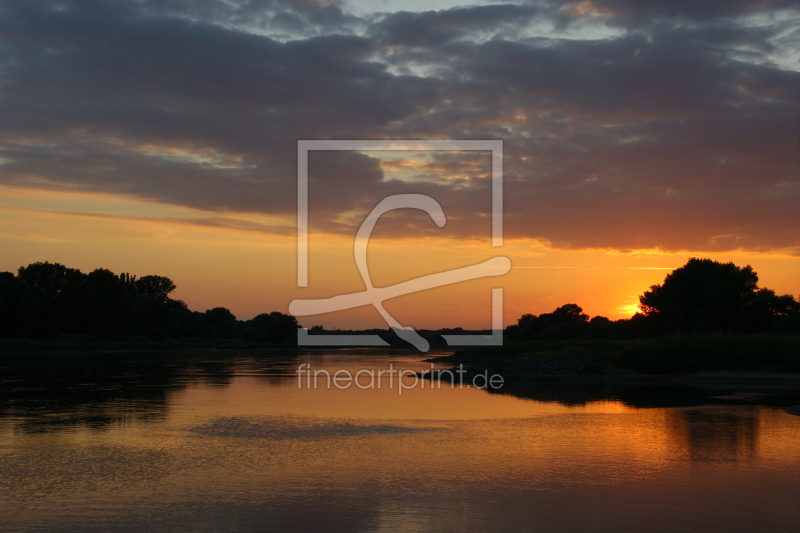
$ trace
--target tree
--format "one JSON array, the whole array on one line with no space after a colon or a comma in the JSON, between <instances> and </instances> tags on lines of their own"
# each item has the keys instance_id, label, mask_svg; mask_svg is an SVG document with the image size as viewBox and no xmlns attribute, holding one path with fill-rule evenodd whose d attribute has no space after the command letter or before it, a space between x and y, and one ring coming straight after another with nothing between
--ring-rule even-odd
<instances>
[{"instance_id":1,"label":"tree","mask_svg":"<svg viewBox=\"0 0 800 533\"><path fill-rule=\"evenodd\" d=\"M741 308L737 317L736 330L744 332L753 333L773 329L781 317L799 314L800 310L800 303L790 295L777 296L774 291L765 288L756 290Z\"/></svg>"},{"instance_id":2,"label":"tree","mask_svg":"<svg viewBox=\"0 0 800 533\"><path fill-rule=\"evenodd\" d=\"M99 268L86 275L74 294L71 301L73 308L78 310L77 320L78 330L88 333L100 335L116 335L127 333L129 328L130 308L130 295L121 279L110 270Z\"/></svg>"},{"instance_id":3,"label":"tree","mask_svg":"<svg viewBox=\"0 0 800 533\"><path fill-rule=\"evenodd\" d=\"M589 316L583 313L583 309L576 304L565 304L555 310L552 314L554 320L558 323L570 322L574 321L579 322L585 322L589 320Z\"/></svg>"},{"instance_id":4,"label":"tree","mask_svg":"<svg viewBox=\"0 0 800 533\"><path fill-rule=\"evenodd\" d=\"M55 296L61 289L64 282L70 280L77 280L84 277L80 270L68 268L58 263L41 262L37 262L18 269L18 280L29 285L42 288L49 297Z\"/></svg>"},{"instance_id":5,"label":"tree","mask_svg":"<svg viewBox=\"0 0 800 533\"><path fill-rule=\"evenodd\" d=\"M53 333L54 326L46 320L46 312L48 297L44 290L40 287L21 283L11 272L1 272L0 277L0 337L10 336L21 337L42 337Z\"/></svg>"},{"instance_id":6,"label":"tree","mask_svg":"<svg viewBox=\"0 0 800 533\"><path fill-rule=\"evenodd\" d=\"M18 269L19 275L8 272L0 272L0 337L19 337L38 338L76 333L106 336L133 335L148 335L152 338L162 338L168 336L197 336L239 338L260 342L279 343L296 341L297 322L295 317L276 312L260 315L248 322L239 321L227 308L219 307L203 312L190 311L185 302L168 298L176 287L172 280L164 276L150 275L139 279L128 273L117 274L102 268L85 274L57 263L39 262Z\"/></svg>"},{"instance_id":7,"label":"tree","mask_svg":"<svg viewBox=\"0 0 800 533\"><path fill-rule=\"evenodd\" d=\"M241 338L251 341L270 343L288 343L295 342L297 338L297 330L299 326L295 317L278 312L261 314L246 322L240 334Z\"/></svg>"},{"instance_id":8,"label":"tree","mask_svg":"<svg viewBox=\"0 0 800 533\"><path fill-rule=\"evenodd\" d=\"M657 329L660 333L681 332L745 331L749 332L764 331L772 328L780 316L796 311L800 305L791 295L776 296L774 291L758 288L758 277L751 266L738 267L731 262L723 264L709 259L692 258L686 264L667 275L663 283L651 286L649 290L640 296L640 308L645 316L657 323Z\"/></svg>"},{"instance_id":9,"label":"tree","mask_svg":"<svg viewBox=\"0 0 800 533\"><path fill-rule=\"evenodd\" d=\"M136 282L136 275L132 276L128 273L122 273L119 277L128 290L135 290Z\"/></svg>"},{"instance_id":10,"label":"tree","mask_svg":"<svg viewBox=\"0 0 800 533\"><path fill-rule=\"evenodd\" d=\"M531 314L526 314L518 319L518 324L506 327L506 335L510 340L525 341L541 337L549 339L576 338L586 333L586 326L589 316L584 314L582 308L576 304L566 304L549 313L544 313L538 316Z\"/></svg>"},{"instance_id":11,"label":"tree","mask_svg":"<svg viewBox=\"0 0 800 533\"><path fill-rule=\"evenodd\" d=\"M236 318L227 308L221 307L217 307L209 310L206 310L204 314L211 323L218 324L222 324L230 322L235 322Z\"/></svg>"},{"instance_id":12,"label":"tree","mask_svg":"<svg viewBox=\"0 0 800 533\"><path fill-rule=\"evenodd\" d=\"M230 337L234 330L237 324L237 319L227 308L221 307L217 307L206 311L202 316L205 323L206 334L210 336L219 337Z\"/></svg>"},{"instance_id":13,"label":"tree","mask_svg":"<svg viewBox=\"0 0 800 533\"><path fill-rule=\"evenodd\" d=\"M162 301L166 301L170 293L176 289L176 286L171 279L162 276L152 275L148 275L134 281L134 286L136 291L155 298Z\"/></svg>"}]
</instances>

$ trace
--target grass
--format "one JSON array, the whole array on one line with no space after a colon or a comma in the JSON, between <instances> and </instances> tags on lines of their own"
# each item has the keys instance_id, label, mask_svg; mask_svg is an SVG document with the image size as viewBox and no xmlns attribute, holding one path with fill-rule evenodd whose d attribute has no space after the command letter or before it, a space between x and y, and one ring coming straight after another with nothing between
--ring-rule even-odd
<instances>
[{"instance_id":1,"label":"grass","mask_svg":"<svg viewBox=\"0 0 800 533\"><path fill-rule=\"evenodd\" d=\"M454 357L479 361L490 364L519 357L555 356L578 359L584 361L589 372L600 363L611 363L621 367L648 374L664 374L677 375L706 371L800 372L800 337L790 337L770 335L736 335L709 334L705 335L677 335L638 340L583 340L561 341L535 341L527 343L513 343L498 347L475 347L457 351Z\"/></svg>"},{"instance_id":2,"label":"grass","mask_svg":"<svg viewBox=\"0 0 800 533\"><path fill-rule=\"evenodd\" d=\"M645 373L660 374L684 374L705 371L751 371L800 372L800 338L765 335L742 336L736 335L696 335L692 336L675 336L638 342L622 351L619 356L618 365Z\"/></svg>"}]
</instances>

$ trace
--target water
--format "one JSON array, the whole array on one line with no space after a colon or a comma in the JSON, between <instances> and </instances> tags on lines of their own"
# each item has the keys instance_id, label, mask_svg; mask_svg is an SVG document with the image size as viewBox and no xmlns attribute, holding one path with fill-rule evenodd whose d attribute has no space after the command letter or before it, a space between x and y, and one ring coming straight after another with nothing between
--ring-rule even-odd
<instances>
[{"instance_id":1,"label":"water","mask_svg":"<svg viewBox=\"0 0 800 533\"><path fill-rule=\"evenodd\" d=\"M471 389L430 388L389 389L385 374L380 388L298 388L297 367L304 362L315 370L431 368L416 355L349 350L264 355L240 354L143 355L7 359L0 366L0 531L102 532L267 531L435 531L792 532L800 531L800 418L782 413L788 402L800 403L795 392L644 388L628 389L543 386L513 389L513 394Z\"/></svg>"}]
</instances>

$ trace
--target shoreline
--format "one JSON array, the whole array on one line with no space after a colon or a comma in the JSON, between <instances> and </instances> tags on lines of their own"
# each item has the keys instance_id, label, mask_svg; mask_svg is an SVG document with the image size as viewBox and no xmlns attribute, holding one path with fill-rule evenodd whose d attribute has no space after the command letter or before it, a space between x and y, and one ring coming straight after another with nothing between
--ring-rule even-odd
<instances>
[{"instance_id":1,"label":"shoreline","mask_svg":"<svg viewBox=\"0 0 800 533\"><path fill-rule=\"evenodd\" d=\"M760 385L779 386L800 389L800 373L757 372L747 371L738 372L724 371L715 371L701 372L682 375L636 374L638 373L609 375L573 374L532 374L520 375L499 371L490 367L477 368L464 366L464 379L471 379L486 372L490 375L496 374L502 376L505 383L524 384L559 384L602 385L606 384L623 385L692 385L696 386L731 385ZM440 380L438 373L443 370L455 373L458 367L452 367L433 371L427 371L415 374L421 379ZM443 379L449 382L449 375Z\"/></svg>"},{"instance_id":2,"label":"shoreline","mask_svg":"<svg viewBox=\"0 0 800 533\"><path fill-rule=\"evenodd\" d=\"M578 342L508 345L486 348L469 348L450 355L428 358L425 362L445 364L452 373L461 367L470 379L478 374L501 375L506 383L562 383L592 385L641 385L652 384L706 386L725 385L789 387L800 389L800 371L796 361L777 365L764 364L759 350L748 351L746 359L726 346L706 346L727 356L702 359L705 354L701 353L694 367L683 362L693 360L679 345L675 351L658 350L657 354L647 355L651 361L657 357L668 363L654 365L659 371L638 370L636 363L630 365L631 357L626 357L632 348L641 353L643 348L663 348L654 345L658 340L645 341L639 346L632 346L628 343L605 343L600 346ZM417 376L438 381L440 376L436 372ZM668 365L675 360L681 360L682 365ZM729 368L737 363L737 358L742 364L737 368ZM799 352L790 358L800 360ZM662 339L668 344L675 339ZM442 379L449 380L449 375L445 374Z\"/></svg>"}]
</instances>

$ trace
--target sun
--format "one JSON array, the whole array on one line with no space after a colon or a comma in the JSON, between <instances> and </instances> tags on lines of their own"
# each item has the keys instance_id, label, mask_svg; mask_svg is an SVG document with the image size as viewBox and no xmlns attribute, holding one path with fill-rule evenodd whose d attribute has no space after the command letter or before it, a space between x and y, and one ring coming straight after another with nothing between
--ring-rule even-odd
<instances>
[{"instance_id":1,"label":"sun","mask_svg":"<svg viewBox=\"0 0 800 533\"><path fill-rule=\"evenodd\" d=\"M638 304L626 304L628 305L623 305L617 308L620 314L626 314L633 315L642 311L638 308Z\"/></svg>"}]
</instances>

